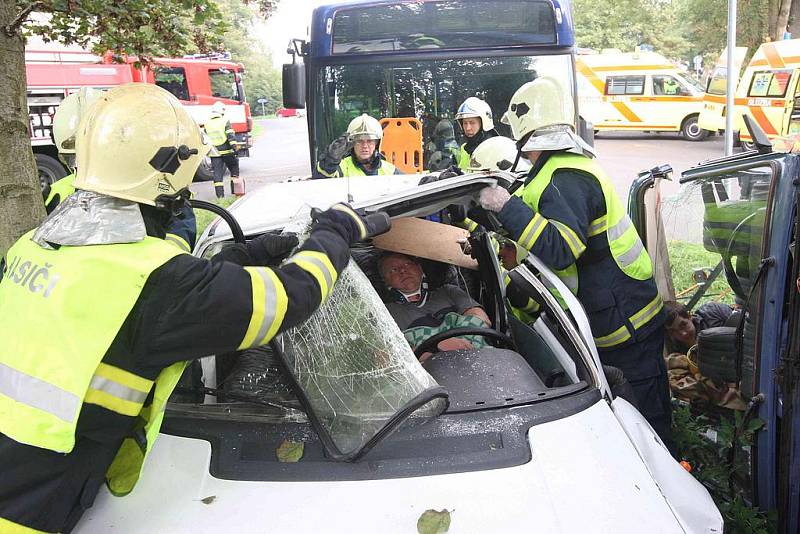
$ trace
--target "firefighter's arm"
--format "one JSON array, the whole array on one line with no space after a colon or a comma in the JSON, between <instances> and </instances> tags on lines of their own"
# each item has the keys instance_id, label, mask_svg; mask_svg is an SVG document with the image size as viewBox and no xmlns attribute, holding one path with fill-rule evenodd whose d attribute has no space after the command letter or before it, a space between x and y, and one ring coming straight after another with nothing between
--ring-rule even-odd
<instances>
[{"instance_id":1,"label":"firefighter's arm","mask_svg":"<svg viewBox=\"0 0 800 534\"><path fill-rule=\"evenodd\" d=\"M230 122L228 121L225 126L225 133L228 141L230 145L234 148L238 146L238 142L236 138L235 130L232 127Z\"/></svg>"},{"instance_id":2,"label":"firefighter's arm","mask_svg":"<svg viewBox=\"0 0 800 534\"><path fill-rule=\"evenodd\" d=\"M193 210L188 201L179 215L171 217L167 227L165 240L173 244L185 252L191 252L196 241L197 226L196 225L196 218Z\"/></svg>"}]
</instances>

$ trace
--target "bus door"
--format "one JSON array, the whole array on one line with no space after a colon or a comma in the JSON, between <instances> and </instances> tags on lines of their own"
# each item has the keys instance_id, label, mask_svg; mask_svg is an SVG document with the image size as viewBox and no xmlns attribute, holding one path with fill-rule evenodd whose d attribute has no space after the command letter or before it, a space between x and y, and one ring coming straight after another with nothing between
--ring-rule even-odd
<instances>
[{"instance_id":1,"label":"bus door","mask_svg":"<svg viewBox=\"0 0 800 534\"><path fill-rule=\"evenodd\" d=\"M800 69L795 69L791 79L787 94L786 102L784 112L783 126L781 132L782 134L791 136L800 134L800 101L797 100L800 95Z\"/></svg>"}]
</instances>

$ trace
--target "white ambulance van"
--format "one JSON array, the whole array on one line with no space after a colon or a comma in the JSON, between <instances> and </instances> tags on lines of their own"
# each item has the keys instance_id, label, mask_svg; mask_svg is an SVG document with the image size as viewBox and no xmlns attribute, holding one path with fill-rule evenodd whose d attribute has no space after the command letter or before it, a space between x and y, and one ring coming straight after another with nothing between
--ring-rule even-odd
<instances>
[{"instance_id":1,"label":"white ambulance van","mask_svg":"<svg viewBox=\"0 0 800 534\"><path fill-rule=\"evenodd\" d=\"M726 118L726 93L728 69L727 64L727 49L723 49L709 76L703 98L703 108L699 116L698 123L701 128L713 132L724 131ZM734 88L738 84L743 62L747 52L747 47L736 47L734 51L734 68L733 73L735 77Z\"/></svg>"},{"instance_id":2,"label":"white ambulance van","mask_svg":"<svg viewBox=\"0 0 800 534\"><path fill-rule=\"evenodd\" d=\"M704 140L709 133L698 126L698 118L703 106L703 93L679 69L660 54L652 52L623 53L618 51L610 52L605 51L599 54L578 55L576 61L580 115L594 124L595 131L609 131L613 130L634 131L680 132L685 139L696 141Z\"/></svg>"},{"instance_id":3,"label":"white ambulance van","mask_svg":"<svg viewBox=\"0 0 800 534\"><path fill-rule=\"evenodd\" d=\"M752 140L743 122L742 116L746 113L752 117L771 140L800 133L800 105L796 103L800 92L798 81L800 77L800 39L763 43L755 53L744 71L737 89L735 102L736 106L735 128L743 144L748 147Z\"/></svg>"}]
</instances>

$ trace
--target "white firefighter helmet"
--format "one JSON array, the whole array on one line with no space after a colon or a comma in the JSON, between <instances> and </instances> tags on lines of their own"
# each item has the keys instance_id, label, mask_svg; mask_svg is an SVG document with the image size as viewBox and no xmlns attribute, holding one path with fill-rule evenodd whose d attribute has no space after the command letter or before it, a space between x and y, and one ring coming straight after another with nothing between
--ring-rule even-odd
<instances>
[{"instance_id":1,"label":"white firefighter helmet","mask_svg":"<svg viewBox=\"0 0 800 534\"><path fill-rule=\"evenodd\" d=\"M383 130L378 120L366 114L362 114L351 121L348 126L347 133L350 141L353 142L359 139L366 139L381 140L383 135Z\"/></svg>"},{"instance_id":2,"label":"white firefighter helmet","mask_svg":"<svg viewBox=\"0 0 800 534\"><path fill-rule=\"evenodd\" d=\"M481 118L482 131L490 131L494 129L493 115L490 106L486 102L476 97L469 97L458 108L455 118L461 125L461 119L474 117Z\"/></svg>"},{"instance_id":3,"label":"white firefighter helmet","mask_svg":"<svg viewBox=\"0 0 800 534\"><path fill-rule=\"evenodd\" d=\"M224 103L220 101L215 101L211 107L211 117L219 116L223 116L226 111L226 107Z\"/></svg>"},{"instance_id":4,"label":"white firefighter helmet","mask_svg":"<svg viewBox=\"0 0 800 534\"><path fill-rule=\"evenodd\" d=\"M59 153L64 154L75 154L75 137L82 117L100 96L103 91L88 87L83 87L77 92L71 94L62 101L56 110L52 126L53 140Z\"/></svg>"},{"instance_id":5,"label":"white firefighter helmet","mask_svg":"<svg viewBox=\"0 0 800 534\"><path fill-rule=\"evenodd\" d=\"M197 168L211 147L204 139L198 126L176 98L164 89L152 84L130 83L113 88L103 94L83 118L76 136L78 168L74 184L76 188L149 205L156 205L159 197L174 197L185 190L191 183Z\"/></svg>"},{"instance_id":6,"label":"white firefighter helmet","mask_svg":"<svg viewBox=\"0 0 800 534\"><path fill-rule=\"evenodd\" d=\"M509 125L514 139L518 141L532 132L543 133L551 126L562 130L564 125L572 128L575 119L574 114L574 107L571 97L571 92L552 77L541 77L524 84L515 92L511 99L508 110L501 119L502 123Z\"/></svg>"},{"instance_id":7,"label":"white firefighter helmet","mask_svg":"<svg viewBox=\"0 0 800 534\"><path fill-rule=\"evenodd\" d=\"M484 170L493 171L501 170L506 171L510 171L518 155L518 150L515 142L507 137L496 136L486 140L479 144L473 152L466 170L475 172ZM524 158L520 158L514 170L517 171L526 171L530 169L531 165L529 161Z\"/></svg>"}]
</instances>

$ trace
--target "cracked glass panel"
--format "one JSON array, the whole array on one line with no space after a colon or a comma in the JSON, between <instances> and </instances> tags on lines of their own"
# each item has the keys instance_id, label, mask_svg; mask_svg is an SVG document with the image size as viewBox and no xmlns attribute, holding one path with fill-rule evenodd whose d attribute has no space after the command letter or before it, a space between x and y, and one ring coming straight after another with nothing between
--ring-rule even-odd
<instances>
[{"instance_id":1,"label":"cracked glass panel","mask_svg":"<svg viewBox=\"0 0 800 534\"><path fill-rule=\"evenodd\" d=\"M366 276L352 259L339 278L330 297L305 323L281 335L278 342L286 364L304 393L319 431L328 435L322 437L333 456L346 459L353 458L380 432L393 429L408 416L417 420L435 417L446 408L447 400L436 396L444 393L436 382L422 367Z\"/></svg>"}]
</instances>

